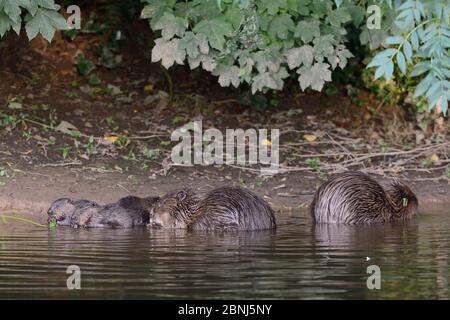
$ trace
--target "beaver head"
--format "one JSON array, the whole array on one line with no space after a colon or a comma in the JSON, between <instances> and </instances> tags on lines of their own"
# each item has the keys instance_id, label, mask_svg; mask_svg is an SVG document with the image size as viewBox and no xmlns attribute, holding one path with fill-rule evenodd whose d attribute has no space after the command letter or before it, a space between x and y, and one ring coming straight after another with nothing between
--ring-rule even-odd
<instances>
[{"instance_id":1,"label":"beaver head","mask_svg":"<svg viewBox=\"0 0 450 320\"><path fill-rule=\"evenodd\" d=\"M418 206L418 200L414 192L404 183L398 180L393 180L387 188L386 192L390 199L393 208L392 213L392 219L394 220L405 219L409 218L417 212Z\"/></svg>"},{"instance_id":2,"label":"beaver head","mask_svg":"<svg viewBox=\"0 0 450 320\"><path fill-rule=\"evenodd\" d=\"M53 202L47 212L48 216L48 221L55 219L59 225L69 225L71 216L75 209L75 205L72 199L66 198L60 198Z\"/></svg>"},{"instance_id":3,"label":"beaver head","mask_svg":"<svg viewBox=\"0 0 450 320\"><path fill-rule=\"evenodd\" d=\"M198 197L191 189L182 189L168 194L160 198L156 204L152 208L150 214L150 221L149 226L153 227L162 228L181 229L186 228L195 209L196 204L200 201Z\"/></svg>"}]
</instances>

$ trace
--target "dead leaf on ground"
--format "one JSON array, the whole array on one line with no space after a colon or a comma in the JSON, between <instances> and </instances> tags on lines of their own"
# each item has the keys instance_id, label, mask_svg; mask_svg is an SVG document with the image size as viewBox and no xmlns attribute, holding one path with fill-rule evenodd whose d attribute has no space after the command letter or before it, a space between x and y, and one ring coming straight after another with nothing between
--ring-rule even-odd
<instances>
[{"instance_id":1,"label":"dead leaf on ground","mask_svg":"<svg viewBox=\"0 0 450 320\"><path fill-rule=\"evenodd\" d=\"M75 132L80 132L74 125L66 121L62 120L60 124L55 128L56 131L61 132L65 134L72 134Z\"/></svg>"},{"instance_id":2,"label":"dead leaf on ground","mask_svg":"<svg viewBox=\"0 0 450 320\"><path fill-rule=\"evenodd\" d=\"M317 140L317 136L316 136L312 134L306 134L303 136L305 140L309 142L313 142Z\"/></svg>"},{"instance_id":3,"label":"dead leaf on ground","mask_svg":"<svg viewBox=\"0 0 450 320\"><path fill-rule=\"evenodd\" d=\"M15 101L11 102L8 104L8 108L16 110L18 110L22 109L23 106L22 103L18 102L13 102Z\"/></svg>"},{"instance_id":4,"label":"dead leaf on ground","mask_svg":"<svg viewBox=\"0 0 450 320\"><path fill-rule=\"evenodd\" d=\"M437 165L441 163L441 162L439 157L435 152L433 155L432 153L431 160L435 165Z\"/></svg>"}]
</instances>

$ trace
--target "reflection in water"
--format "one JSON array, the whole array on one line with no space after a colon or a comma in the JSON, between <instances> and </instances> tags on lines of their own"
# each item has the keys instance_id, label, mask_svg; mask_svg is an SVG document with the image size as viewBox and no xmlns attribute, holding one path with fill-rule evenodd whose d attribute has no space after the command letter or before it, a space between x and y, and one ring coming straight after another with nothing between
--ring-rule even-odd
<instances>
[{"instance_id":1,"label":"reflection in water","mask_svg":"<svg viewBox=\"0 0 450 320\"><path fill-rule=\"evenodd\" d=\"M217 233L136 229L130 230L79 230L61 227L53 231L35 229L26 225L11 227L0 224L0 298L230 298L371 298L449 298L449 279L450 219L448 214L440 213L424 216L409 222L375 226L313 225L303 212L292 214L284 213L278 216L279 228L275 231L245 232L221 234ZM382 289L371 291L366 288L367 268L372 263L381 267ZM68 290L66 268L70 265L78 265L82 271L81 290Z\"/></svg>"}]
</instances>

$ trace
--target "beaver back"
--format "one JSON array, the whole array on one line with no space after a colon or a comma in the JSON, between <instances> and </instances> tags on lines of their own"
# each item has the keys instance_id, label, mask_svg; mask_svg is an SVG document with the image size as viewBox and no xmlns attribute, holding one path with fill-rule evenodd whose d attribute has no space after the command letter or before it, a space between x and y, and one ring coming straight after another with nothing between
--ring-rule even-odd
<instances>
[{"instance_id":1,"label":"beaver back","mask_svg":"<svg viewBox=\"0 0 450 320\"><path fill-rule=\"evenodd\" d=\"M311 207L311 214L314 221L318 223L340 223L353 224L383 222L388 220L393 209L390 201L383 187L376 181L366 174L359 172L349 172L338 175L325 183L316 191Z\"/></svg>"},{"instance_id":2,"label":"beaver back","mask_svg":"<svg viewBox=\"0 0 450 320\"><path fill-rule=\"evenodd\" d=\"M201 230L258 230L271 229L276 227L276 222L273 210L267 202L249 190L239 187L219 187L208 193L198 204L189 227L190 229Z\"/></svg>"}]
</instances>

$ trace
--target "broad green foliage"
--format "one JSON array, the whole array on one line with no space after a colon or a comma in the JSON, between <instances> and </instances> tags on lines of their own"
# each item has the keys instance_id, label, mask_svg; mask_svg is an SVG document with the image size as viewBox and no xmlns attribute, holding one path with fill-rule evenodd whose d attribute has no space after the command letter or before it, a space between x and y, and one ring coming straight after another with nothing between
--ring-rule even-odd
<instances>
[{"instance_id":1,"label":"broad green foliage","mask_svg":"<svg viewBox=\"0 0 450 320\"><path fill-rule=\"evenodd\" d=\"M297 78L302 89L311 88L320 91L326 81L331 81L331 72L337 67L344 67L352 55L344 46L345 25L351 21L351 12L358 11L364 16L364 8L359 8L348 1L337 7L332 0L263 0L259 1L245 0L211 0L175 1L145 0L147 4L142 11L142 18L149 18L152 29L161 31L161 38L156 39L152 54L152 62L160 61L166 68L187 62L192 69L199 66L217 76L220 85L237 87L244 83L249 83L253 92L271 89L282 89L285 79L291 74L297 73Z\"/></svg>"},{"instance_id":2,"label":"broad green foliage","mask_svg":"<svg viewBox=\"0 0 450 320\"><path fill-rule=\"evenodd\" d=\"M14 30L18 35L20 32L22 27L22 23L25 22L25 27L28 38L31 40L39 33L50 42L54 35L55 30L60 29L66 29L67 25L65 19L56 11L59 10L59 6L54 3L54 0L0 0L0 38L4 36L7 31Z\"/></svg>"},{"instance_id":3,"label":"broad green foliage","mask_svg":"<svg viewBox=\"0 0 450 320\"><path fill-rule=\"evenodd\" d=\"M167 68L176 64L188 63L191 69L201 67L217 76L220 85L237 87L245 83L251 86L253 92L283 88L285 78L295 75L302 90L309 88L320 91L326 82L331 81L332 70L346 67L348 59L353 56L346 46L348 32L358 32L361 43L370 49L380 51L367 67L377 67L375 78L383 76L389 80L397 66L405 76L424 77L416 89L416 95L426 94L431 109L438 105L443 112L447 112L447 101L450 97L449 88L449 0L360 0L182 0L142 0L146 3L141 17L149 19L151 28L161 31L161 38L156 39L152 54L152 62L160 61ZM369 15L366 11L369 6L376 4L381 11L381 24L379 29L370 29L365 25Z\"/></svg>"},{"instance_id":4,"label":"broad green foliage","mask_svg":"<svg viewBox=\"0 0 450 320\"><path fill-rule=\"evenodd\" d=\"M326 82L332 81L332 70L345 67L352 54L347 46L348 32L357 32L361 43L371 50L376 50L376 54L367 67L375 69L375 79L383 77L387 80L400 73L394 71L398 69L403 76L418 79L415 95L426 97L430 108L436 107L446 113L450 96L450 28L449 24L450 0L140 0L145 3L141 16L149 20L151 28L161 34L152 50L152 62L160 61L167 69L175 64L188 63L191 69L201 67L217 76L220 85L238 87L247 83L253 91L281 90L287 77L295 77L303 91L308 88L320 91ZM67 29L66 20L58 13L59 7L54 0L0 0L0 38L12 29L19 35L23 24L30 40L40 33L50 42L56 29ZM369 29L366 22L372 13L367 13L368 8L375 4L381 13L381 24L379 29Z\"/></svg>"}]
</instances>

